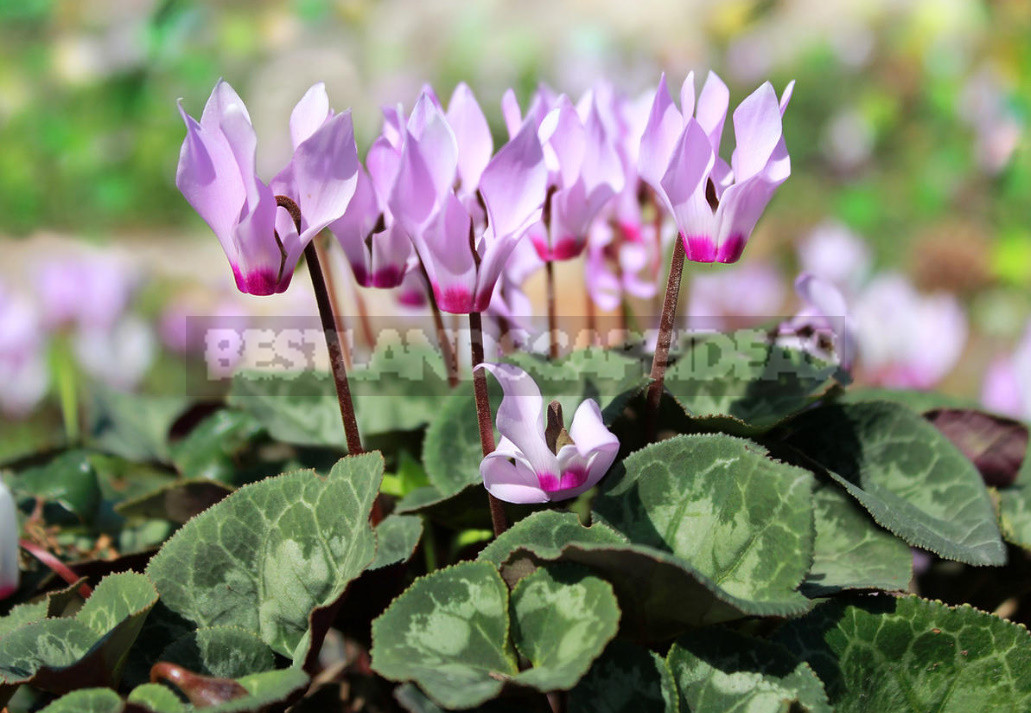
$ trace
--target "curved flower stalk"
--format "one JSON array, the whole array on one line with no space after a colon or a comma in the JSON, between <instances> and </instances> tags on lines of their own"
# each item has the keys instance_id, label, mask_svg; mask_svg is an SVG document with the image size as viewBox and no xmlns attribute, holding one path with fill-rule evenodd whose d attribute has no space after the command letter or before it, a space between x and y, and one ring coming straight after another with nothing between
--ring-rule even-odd
<instances>
[{"instance_id":1,"label":"curved flower stalk","mask_svg":"<svg viewBox=\"0 0 1031 713\"><path fill-rule=\"evenodd\" d=\"M891 388L929 389L938 383L955 365L965 347L968 329L966 317L958 300L948 292L922 296L903 275L887 272L870 282L856 300L853 312L856 322L859 355L864 377L873 383Z\"/></svg>"},{"instance_id":2,"label":"curved flower stalk","mask_svg":"<svg viewBox=\"0 0 1031 713\"><path fill-rule=\"evenodd\" d=\"M0 411L9 416L18 417L28 415L46 395L50 381L45 358L45 336L40 318L30 302L21 296L10 292L0 284Z\"/></svg>"},{"instance_id":3,"label":"curved flower stalk","mask_svg":"<svg viewBox=\"0 0 1031 713\"><path fill-rule=\"evenodd\" d=\"M185 112L180 104L180 111L187 128L176 176L176 185L217 236L231 264L238 290L261 296L286 291L302 251L316 234L343 214L356 189L359 166L350 112L332 114L323 84L311 87L291 114L290 130L294 151L290 164L267 185L256 176L255 165L257 139L245 104L227 82L220 80L212 91L199 122ZM277 208L276 193L288 196L300 207L302 221L299 231L288 212Z\"/></svg>"},{"instance_id":4,"label":"curved flower stalk","mask_svg":"<svg viewBox=\"0 0 1031 713\"><path fill-rule=\"evenodd\" d=\"M543 399L538 387L527 373L513 365L483 363L476 368L484 368L496 377L503 388L504 396L497 412L497 427L502 436L497 448L482 460L480 470L486 489L497 499L519 504L548 502L573 498L593 487L607 472L619 450L619 440L604 426L598 404L590 398L579 405L567 432L562 422L561 410L555 402L548 409L547 425L545 420Z\"/></svg>"},{"instance_id":5,"label":"curved flower stalk","mask_svg":"<svg viewBox=\"0 0 1031 713\"><path fill-rule=\"evenodd\" d=\"M477 188L465 185L477 175L477 161L463 158L462 147L452 126L431 95L423 92L408 123L399 169L389 200L389 208L408 233L426 269L439 309L450 313L465 314L487 310L496 283L511 252L526 230L540 219L547 177L542 150L533 126L527 121L516 136L496 153L479 174Z\"/></svg>"},{"instance_id":6,"label":"curved flower stalk","mask_svg":"<svg viewBox=\"0 0 1031 713\"><path fill-rule=\"evenodd\" d=\"M843 371L851 373L857 352L856 323L841 292L833 283L815 275L803 272L795 281L795 291L803 303L803 307L795 317L781 324L779 328L779 342L793 345L806 352L825 360L835 360Z\"/></svg>"},{"instance_id":7,"label":"curved flower stalk","mask_svg":"<svg viewBox=\"0 0 1031 713\"><path fill-rule=\"evenodd\" d=\"M991 363L986 371L982 388L982 401L986 407L1001 414L1017 418L1031 418L1031 325L1028 325L1021 341L1012 354L998 357Z\"/></svg>"},{"instance_id":8,"label":"curved flower stalk","mask_svg":"<svg viewBox=\"0 0 1031 713\"><path fill-rule=\"evenodd\" d=\"M0 600L8 598L18 589L20 577L18 558L19 529L13 497L4 482L0 479Z\"/></svg>"},{"instance_id":9,"label":"curved flower stalk","mask_svg":"<svg viewBox=\"0 0 1031 713\"><path fill-rule=\"evenodd\" d=\"M783 136L781 119L792 95L793 83L789 84L779 101L771 84L764 83L734 110L733 120L736 145L729 164L719 157L720 141L729 105L729 90L718 76L711 71L696 101L693 74L689 74L681 89L681 111L673 104L663 75L657 89L648 123L641 140L639 164L640 177L653 188L665 208L674 218L689 261L735 263L740 257L754 227L777 187L790 176L790 162Z\"/></svg>"}]
</instances>

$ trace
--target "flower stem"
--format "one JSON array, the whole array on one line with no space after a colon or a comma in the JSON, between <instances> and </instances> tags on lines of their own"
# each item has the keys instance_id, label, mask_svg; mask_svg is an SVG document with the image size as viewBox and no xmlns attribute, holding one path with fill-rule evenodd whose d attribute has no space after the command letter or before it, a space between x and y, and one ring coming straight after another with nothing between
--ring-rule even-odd
<instances>
[{"instance_id":1,"label":"flower stem","mask_svg":"<svg viewBox=\"0 0 1031 713\"><path fill-rule=\"evenodd\" d=\"M470 312L469 317L471 336L471 354L473 370L474 390L482 452L485 457L495 450L495 445L485 370L475 368L484 362L483 336L481 315L477 312ZM508 529L507 518L502 504L488 490L488 494L493 530L496 537Z\"/></svg>"},{"instance_id":2,"label":"flower stem","mask_svg":"<svg viewBox=\"0 0 1031 713\"><path fill-rule=\"evenodd\" d=\"M23 539L19 541L20 547L26 551L70 585L78 583L81 578L72 571L67 565L46 549L28 540ZM77 590L84 599L88 599L92 594L92 588L83 582Z\"/></svg>"},{"instance_id":3,"label":"flower stem","mask_svg":"<svg viewBox=\"0 0 1031 713\"><path fill-rule=\"evenodd\" d=\"M338 298L333 275L332 265L329 258L327 244L316 242L317 237L315 241L318 255L320 262L325 264L324 275L328 293L330 298L330 302L336 323L339 327L343 327L342 311L339 306ZM349 344L347 348L342 350L345 366L348 369L352 368L352 360L350 346ZM326 238L331 238L327 234Z\"/></svg>"},{"instance_id":4,"label":"flower stem","mask_svg":"<svg viewBox=\"0 0 1031 713\"><path fill-rule=\"evenodd\" d=\"M559 354L555 290L554 260L546 260L546 270L547 304L549 339L549 356L551 360L556 360Z\"/></svg>"},{"instance_id":5,"label":"flower stem","mask_svg":"<svg viewBox=\"0 0 1031 713\"><path fill-rule=\"evenodd\" d=\"M678 301L685 257L685 251L682 238L678 236L676 240L669 272L660 320L659 331L650 374L652 381L648 390L648 406L653 428L656 424L658 410L664 387L664 377L667 365Z\"/></svg>"},{"instance_id":6,"label":"flower stem","mask_svg":"<svg viewBox=\"0 0 1031 713\"><path fill-rule=\"evenodd\" d=\"M347 376L347 372L337 326L337 322L316 247L313 240L305 248L304 253L318 307L329 354L331 369L335 384L349 455L364 453L360 438ZM290 212L299 234L301 231L301 213L295 202L287 196L276 196L278 205Z\"/></svg>"}]
</instances>

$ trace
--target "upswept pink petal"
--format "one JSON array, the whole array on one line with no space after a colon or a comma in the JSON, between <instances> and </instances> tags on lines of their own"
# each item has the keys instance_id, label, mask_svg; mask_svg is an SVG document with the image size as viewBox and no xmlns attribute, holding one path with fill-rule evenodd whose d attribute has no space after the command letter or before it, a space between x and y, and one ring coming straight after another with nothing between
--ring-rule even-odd
<instances>
[{"instance_id":1,"label":"upswept pink petal","mask_svg":"<svg viewBox=\"0 0 1031 713\"><path fill-rule=\"evenodd\" d=\"M510 138L515 136L518 132L523 122L522 114L519 105L518 100L513 89L509 88L504 92L501 102L501 109L503 118Z\"/></svg>"},{"instance_id":2,"label":"upswept pink petal","mask_svg":"<svg viewBox=\"0 0 1031 713\"><path fill-rule=\"evenodd\" d=\"M684 128L684 118L674 105L667 86L665 75L663 73L657 87L648 120L641 139L638 160L638 171L641 179L657 191L661 191L661 182L669 164L671 157Z\"/></svg>"},{"instance_id":3,"label":"upswept pink petal","mask_svg":"<svg viewBox=\"0 0 1031 713\"><path fill-rule=\"evenodd\" d=\"M490 233L496 238L521 234L534 223L540 220L547 182L547 169L535 126L527 120L516 136L501 148L484 171L480 181L480 190L488 211Z\"/></svg>"},{"instance_id":4,"label":"upswept pink petal","mask_svg":"<svg viewBox=\"0 0 1031 713\"><path fill-rule=\"evenodd\" d=\"M371 144L366 157L366 165L369 176L380 200L385 200L390 194L400 169L402 154L401 145L395 146L384 136L380 136Z\"/></svg>"},{"instance_id":5,"label":"upswept pink petal","mask_svg":"<svg viewBox=\"0 0 1031 713\"><path fill-rule=\"evenodd\" d=\"M214 130L220 126L222 118L230 108L242 112L247 123L252 123L249 114L243 101L231 86L224 79L219 79L207 101L201 117L200 123L205 129Z\"/></svg>"},{"instance_id":6,"label":"upswept pink petal","mask_svg":"<svg viewBox=\"0 0 1031 713\"><path fill-rule=\"evenodd\" d=\"M449 102L446 118L455 134L458 148L458 172L463 193L473 192L479 184L480 177L491 157L493 150L493 142L488 123L470 88L464 83L460 83L456 88Z\"/></svg>"},{"instance_id":7,"label":"upswept pink petal","mask_svg":"<svg viewBox=\"0 0 1031 713\"><path fill-rule=\"evenodd\" d=\"M698 99L696 115L697 120L708 136L714 153L718 155L725 121L729 105L729 90L722 80L715 73L710 71Z\"/></svg>"},{"instance_id":8,"label":"upswept pink petal","mask_svg":"<svg viewBox=\"0 0 1031 713\"><path fill-rule=\"evenodd\" d=\"M388 204L391 212L405 227L415 239L436 214L443 199L443 194L439 194L430 168L415 139L409 135L409 139L406 143L401 155L399 166L389 194Z\"/></svg>"},{"instance_id":9,"label":"upswept pink petal","mask_svg":"<svg viewBox=\"0 0 1031 713\"><path fill-rule=\"evenodd\" d=\"M542 120L538 132L549 174L549 183L560 188L569 188L581 174L581 169L585 156L587 135L577 111L566 96L562 95L557 101L556 105Z\"/></svg>"},{"instance_id":10,"label":"upswept pink petal","mask_svg":"<svg viewBox=\"0 0 1031 713\"><path fill-rule=\"evenodd\" d=\"M294 107L290 117L289 124L292 143L294 149L313 135L333 114L330 108L328 97L324 82L319 82L311 87Z\"/></svg>"},{"instance_id":11,"label":"upswept pink petal","mask_svg":"<svg viewBox=\"0 0 1031 713\"><path fill-rule=\"evenodd\" d=\"M569 430L569 434L574 443L561 447L557 457L561 473L560 490L551 494L552 499L565 499L575 497L595 486L607 472L618 454L619 441L604 425L599 407L593 399L587 399L578 407Z\"/></svg>"},{"instance_id":12,"label":"upswept pink petal","mask_svg":"<svg viewBox=\"0 0 1031 713\"><path fill-rule=\"evenodd\" d=\"M506 502L518 504L527 504L544 503L550 501L548 495L541 487L537 474L519 453L511 462L505 454L495 451L484 458L480 466L480 472L486 488L494 497Z\"/></svg>"},{"instance_id":13,"label":"upswept pink petal","mask_svg":"<svg viewBox=\"0 0 1031 713\"><path fill-rule=\"evenodd\" d=\"M622 191L626 182L624 167L614 142L606 129L603 118L596 102L592 102L584 125L586 144L586 149L580 172L588 194L593 195L601 188L605 193L605 197L592 199L605 202L613 195Z\"/></svg>"},{"instance_id":14,"label":"upswept pink petal","mask_svg":"<svg viewBox=\"0 0 1031 713\"><path fill-rule=\"evenodd\" d=\"M234 259L237 252L233 236L234 228L246 199L246 192L232 151L219 130L208 131L184 111L180 102L179 109L188 130L181 148L176 177L176 185L188 202L209 226L218 238L230 259Z\"/></svg>"},{"instance_id":15,"label":"upswept pink petal","mask_svg":"<svg viewBox=\"0 0 1031 713\"><path fill-rule=\"evenodd\" d=\"M681 86L680 99L680 106L682 117L690 117L694 115L696 98L694 79L694 72L690 70Z\"/></svg>"},{"instance_id":16,"label":"upswept pink petal","mask_svg":"<svg viewBox=\"0 0 1031 713\"><path fill-rule=\"evenodd\" d=\"M438 103L431 96L424 92L421 96L410 120L405 145L406 150L412 143L421 155L436 196L438 200L453 189L458 172L458 147L455 135Z\"/></svg>"},{"instance_id":17,"label":"upswept pink petal","mask_svg":"<svg viewBox=\"0 0 1031 713\"><path fill-rule=\"evenodd\" d=\"M335 236L347 252L349 245L355 244L364 250L364 242L377 223L381 212L371 180L364 170L359 167L357 174L354 194L343 215L327 227Z\"/></svg>"},{"instance_id":18,"label":"upswept pink petal","mask_svg":"<svg viewBox=\"0 0 1031 713\"><path fill-rule=\"evenodd\" d=\"M782 139L782 127L780 105L772 85L767 81L739 104L733 115L736 145L731 160L735 181L739 183L752 177L764 170Z\"/></svg>"},{"instance_id":19,"label":"upswept pink petal","mask_svg":"<svg viewBox=\"0 0 1031 713\"><path fill-rule=\"evenodd\" d=\"M498 408L496 420L498 431L514 445L525 457L528 463L538 475L545 474L559 475L557 457L546 445L543 408L543 398L533 378L523 370L511 364L501 364L483 363L475 368L484 368L496 377L502 387L504 395Z\"/></svg>"},{"instance_id":20,"label":"upswept pink petal","mask_svg":"<svg viewBox=\"0 0 1031 713\"><path fill-rule=\"evenodd\" d=\"M360 165L358 158L350 110L331 118L308 139L301 143L295 151L292 161L294 185L298 196L298 203L307 226L300 237L303 246L330 223L343 216L356 190Z\"/></svg>"},{"instance_id":21,"label":"upswept pink petal","mask_svg":"<svg viewBox=\"0 0 1031 713\"><path fill-rule=\"evenodd\" d=\"M768 181L760 174L742 182L738 182L726 189L720 200L715 219L716 223L715 237L721 250L721 257L717 258L720 262L736 262L753 230L779 183L775 184Z\"/></svg>"},{"instance_id":22,"label":"upswept pink petal","mask_svg":"<svg viewBox=\"0 0 1031 713\"><path fill-rule=\"evenodd\" d=\"M689 241L693 239L715 239L713 212L706 199L706 182L716 160L709 140L702 127L692 118L688 122L670 158L668 168L661 181L659 195L664 198L682 236Z\"/></svg>"},{"instance_id":23,"label":"upswept pink petal","mask_svg":"<svg viewBox=\"0 0 1031 713\"><path fill-rule=\"evenodd\" d=\"M783 116L790 103L793 93L795 85L795 80L791 80L785 88L780 100L779 105L781 115Z\"/></svg>"}]
</instances>

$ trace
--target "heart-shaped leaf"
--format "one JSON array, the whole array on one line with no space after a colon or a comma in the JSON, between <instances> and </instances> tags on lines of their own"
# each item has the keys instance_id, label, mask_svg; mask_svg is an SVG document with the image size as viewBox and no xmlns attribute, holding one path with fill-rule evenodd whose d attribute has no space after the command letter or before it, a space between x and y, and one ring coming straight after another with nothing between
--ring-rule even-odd
<instances>
[{"instance_id":1,"label":"heart-shaped leaf","mask_svg":"<svg viewBox=\"0 0 1031 713\"><path fill-rule=\"evenodd\" d=\"M380 569L394 564L406 561L412 556L416 549L422 536L423 528L422 520L419 516L391 514L376 526L377 545L375 559L369 566L370 570Z\"/></svg>"},{"instance_id":2,"label":"heart-shaped leaf","mask_svg":"<svg viewBox=\"0 0 1031 713\"><path fill-rule=\"evenodd\" d=\"M245 486L185 524L152 559L147 570L168 608L199 626L236 626L259 635L274 651L296 661L303 657L309 641L309 618L314 610L337 601L347 586L374 558L375 536L367 520L383 474L383 456L375 453L343 458L324 479L311 471L293 472Z\"/></svg>"},{"instance_id":3,"label":"heart-shaped leaf","mask_svg":"<svg viewBox=\"0 0 1031 713\"><path fill-rule=\"evenodd\" d=\"M832 713L823 685L808 664L799 660L785 649L767 641L754 639L723 629L703 629L691 633L678 640L669 651L667 661L678 690L681 709L696 713L721 713L734 710L746 710L750 713L782 713L787 710L810 713Z\"/></svg>"},{"instance_id":4,"label":"heart-shaped leaf","mask_svg":"<svg viewBox=\"0 0 1031 713\"><path fill-rule=\"evenodd\" d=\"M867 402L821 407L795 420L789 442L825 469L829 475L870 512L875 520L910 544L927 549L942 556L975 565L997 565L1005 562L1005 549L1001 541L992 504L981 477L970 461L941 433L921 417L905 407L886 402Z\"/></svg>"},{"instance_id":5,"label":"heart-shaped leaf","mask_svg":"<svg viewBox=\"0 0 1031 713\"><path fill-rule=\"evenodd\" d=\"M805 470L773 460L759 444L720 434L680 436L643 448L624 460L622 474L611 474L602 494L595 500L595 512L634 543L670 553L713 582L722 591L739 600L755 603L756 614L768 607L771 614L803 610L808 606L798 589L810 567L813 553L812 475Z\"/></svg>"},{"instance_id":6,"label":"heart-shaped leaf","mask_svg":"<svg viewBox=\"0 0 1031 713\"><path fill-rule=\"evenodd\" d=\"M835 600L819 606L804 618L787 623L776 636L778 641L805 658L824 682L831 703L839 713L859 713L869 711L964 713L971 711L1019 712L1031 707L1031 637L1025 628L963 605L956 608L910 596L898 598L880 596Z\"/></svg>"},{"instance_id":7,"label":"heart-shaped leaf","mask_svg":"<svg viewBox=\"0 0 1031 713\"><path fill-rule=\"evenodd\" d=\"M160 661L175 664L198 674L220 678L235 679L252 674L273 670L276 666L275 654L256 634L240 628L226 626L199 628L170 645L160 657Z\"/></svg>"},{"instance_id":8,"label":"heart-shaped leaf","mask_svg":"<svg viewBox=\"0 0 1031 713\"><path fill-rule=\"evenodd\" d=\"M7 632L0 640L0 703L5 703L18 686L25 683L53 693L62 693L94 685L116 686L120 680L129 650L136 639L150 610L157 603L157 591L144 575L128 572L105 577L74 618L50 618L24 624Z\"/></svg>"},{"instance_id":9,"label":"heart-shaped leaf","mask_svg":"<svg viewBox=\"0 0 1031 713\"><path fill-rule=\"evenodd\" d=\"M814 495L816 537L813 564L801 590L810 597L822 596L852 589L880 589L899 591L907 589L912 575L912 552L904 542L878 526L873 520L836 487L827 485L817 488Z\"/></svg>"},{"instance_id":10,"label":"heart-shaped leaf","mask_svg":"<svg viewBox=\"0 0 1031 713\"><path fill-rule=\"evenodd\" d=\"M618 629L619 611L610 585L579 568L543 568L521 581L509 600L508 589L495 567L487 562L464 562L420 578L373 622L372 667L390 680L415 682L437 703L446 708L469 709L497 697L506 686L544 691L563 690L573 687ZM516 647L534 666L520 672L510 640L510 632Z\"/></svg>"},{"instance_id":11,"label":"heart-shaped leaf","mask_svg":"<svg viewBox=\"0 0 1031 713\"><path fill-rule=\"evenodd\" d=\"M506 531L497 537L479 553L478 559L500 565L504 563L512 552L518 548L529 549L546 560L558 557L563 547L570 544L621 544L627 542L627 538L605 524L597 523L590 527L584 527L575 513L546 510L533 513L519 521Z\"/></svg>"}]
</instances>

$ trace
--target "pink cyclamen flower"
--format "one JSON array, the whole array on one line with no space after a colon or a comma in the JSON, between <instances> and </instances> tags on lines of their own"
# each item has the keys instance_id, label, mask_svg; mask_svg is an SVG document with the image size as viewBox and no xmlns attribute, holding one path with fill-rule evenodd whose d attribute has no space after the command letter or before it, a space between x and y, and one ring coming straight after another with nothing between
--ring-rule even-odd
<instances>
[{"instance_id":1,"label":"pink cyclamen flower","mask_svg":"<svg viewBox=\"0 0 1031 713\"><path fill-rule=\"evenodd\" d=\"M0 479L0 600L8 598L18 589L20 577L18 559L19 528L13 497L4 482Z\"/></svg>"},{"instance_id":2,"label":"pink cyclamen flower","mask_svg":"<svg viewBox=\"0 0 1031 713\"><path fill-rule=\"evenodd\" d=\"M890 388L929 389L938 383L956 364L965 346L968 329L965 313L955 296L944 292L928 295L920 295L909 281L901 274L885 273L872 280L855 300L852 312L856 320L859 357L865 377L873 383Z\"/></svg>"},{"instance_id":3,"label":"pink cyclamen flower","mask_svg":"<svg viewBox=\"0 0 1031 713\"><path fill-rule=\"evenodd\" d=\"M696 102L693 75L689 74L681 90L681 114L672 101L663 75L658 86L647 126L642 137L639 155L640 177L653 188L663 206L674 218L688 258L693 261L733 263L739 259L750 235L777 187L790 176L790 161L782 132L782 116L790 100L794 83L789 84L779 101L771 84L764 83L734 110L733 120L736 145L729 164L719 157L720 140L729 104L729 92L722 81L711 71Z\"/></svg>"},{"instance_id":4,"label":"pink cyclamen flower","mask_svg":"<svg viewBox=\"0 0 1031 713\"><path fill-rule=\"evenodd\" d=\"M872 260L869 247L865 241L846 226L835 222L827 222L815 227L809 235L798 247L799 261L803 270L830 281L840 288L849 292L854 292L867 276Z\"/></svg>"},{"instance_id":5,"label":"pink cyclamen flower","mask_svg":"<svg viewBox=\"0 0 1031 713\"><path fill-rule=\"evenodd\" d=\"M505 393L497 413L497 427L502 437L495 451L485 457L479 467L485 486L492 495L504 501L521 504L546 502L573 498L593 487L607 472L619 450L619 441L604 425L598 404L592 399L585 400L577 409L567 433L561 421L560 409L556 419L550 409L546 429L543 399L538 387L527 373L514 365L485 363L476 368L485 368L497 378Z\"/></svg>"},{"instance_id":6,"label":"pink cyclamen flower","mask_svg":"<svg viewBox=\"0 0 1031 713\"><path fill-rule=\"evenodd\" d=\"M433 97L424 91L408 123L401 161L389 201L390 210L409 234L426 269L439 307L445 312L463 314L486 311L502 269L515 246L529 227L540 220L547 176L542 149L533 126L528 121L479 173L477 161L463 159L463 143ZM467 184L478 178L476 189Z\"/></svg>"},{"instance_id":7,"label":"pink cyclamen flower","mask_svg":"<svg viewBox=\"0 0 1031 713\"><path fill-rule=\"evenodd\" d=\"M625 186L625 175L614 137L607 131L597 103L591 95L578 111L566 97L562 96L556 101L555 106L543 119L538 130L549 172L549 195L546 213L547 226L543 222L531 230L531 240L542 260L569 260L581 254L586 244L590 226L600 211Z\"/></svg>"},{"instance_id":8,"label":"pink cyclamen flower","mask_svg":"<svg viewBox=\"0 0 1031 713\"><path fill-rule=\"evenodd\" d=\"M45 335L40 318L30 301L0 286L0 412L12 417L27 416L45 396L49 385L49 376L45 351Z\"/></svg>"},{"instance_id":9,"label":"pink cyclamen flower","mask_svg":"<svg viewBox=\"0 0 1031 713\"><path fill-rule=\"evenodd\" d=\"M1020 343L1012 354L999 357L990 364L986 372L982 389L982 401L987 408L1004 415L1025 419L1031 418L1031 324L1029 324Z\"/></svg>"},{"instance_id":10,"label":"pink cyclamen flower","mask_svg":"<svg viewBox=\"0 0 1031 713\"><path fill-rule=\"evenodd\" d=\"M636 227L632 224L604 222L598 221L592 226L589 238L585 271L585 280L588 292L593 302L603 311L616 310L627 295L640 299L651 299L656 294L661 246L653 225L641 224Z\"/></svg>"},{"instance_id":11,"label":"pink cyclamen flower","mask_svg":"<svg viewBox=\"0 0 1031 713\"><path fill-rule=\"evenodd\" d=\"M113 325L127 309L138 281L135 273L121 257L111 253L93 251L60 256L39 265L34 276L34 285L45 325L50 329L64 328L74 324L83 328L107 328Z\"/></svg>"},{"instance_id":12,"label":"pink cyclamen flower","mask_svg":"<svg viewBox=\"0 0 1031 713\"><path fill-rule=\"evenodd\" d=\"M342 215L355 192L359 165L350 112L333 115L322 83L311 87L294 109L289 123L294 152L289 164L268 186L257 177L255 169L257 138L244 103L227 82L220 80L212 91L199 122L179 108L187 128L176 176L176 185L217 236L231 264L238 289L245 293L267 295L285 291L304 248L317 233ZM299 235L286 209L277 208L276 193L291 197L300 209L303 221Z\"/></svg>"},{"instance_id":13,"label":"pink cyclamen flower","mask_svg":"<svg viewBox=\"0 0 1031 713\"><path fill-rule=\"evenodd\" d=\"M818 357L827 360L835 359L843 371L850 372L853 366L857 350L857 337L855 320L850 313L844 297L837 287L831 282L815 275L803 272L795 281L795 290L804 305L796 316L780 325L780 342L790 344Z\"/></svg>"},{"instance_id":14,"label":"pink cyclamen flower","mask_svg":"<svg viewBox=\"0 0 1031 713\"><path fill-rule=\"evenodd\" d=\"M779 314L785 297L784 277L772 263L761 261L749 261L739 266L708 271L699 270L693 277L690 286L690 297L688 301L687 317L689 328L696 330L717 330L736 329L755 325L772 315Z\"/></svg>"}]
</instances>

